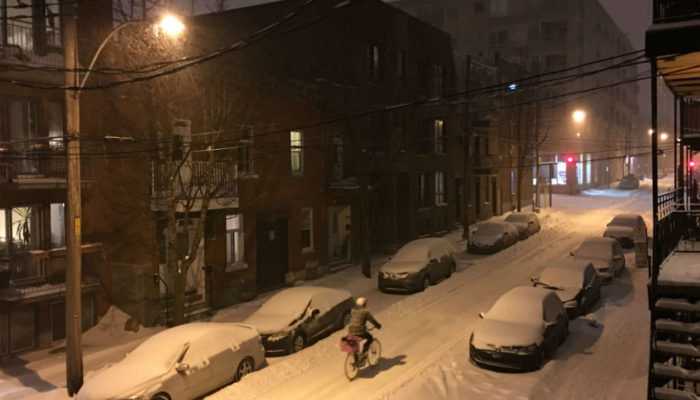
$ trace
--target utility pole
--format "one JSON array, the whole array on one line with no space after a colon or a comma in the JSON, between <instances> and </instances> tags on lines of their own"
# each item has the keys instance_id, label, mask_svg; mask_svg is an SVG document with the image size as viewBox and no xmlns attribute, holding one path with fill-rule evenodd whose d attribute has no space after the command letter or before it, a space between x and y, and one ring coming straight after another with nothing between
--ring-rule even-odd
<instances>
[{"instance_id":1,"label":"utility pole","mask_svg":"<svg viewBox=\"0 0 700 400\"><path fill-rule=\"evenodd\" d=\"M369 149L368 137L367 130L365 130L364 139L361 145L362 158L360 190L360 195L362 214L362 224L361 229L362 235L361 239L362 267L362 273L366 278L371 278L371 266L370 243L371 232L370 225L370 208L368 175Z\"/></svg>"},{"instance_id":2,"label":"utility pole","mask_svg":"<svg viewBox=\"0 0 700 400\"><path fill-rule=\"evenodd\" d=\"M82 345L81 340L82 327L81 318L81 195L80 148L79 137L80 133L79 118L78 59L77 34L78 2L74 2L67 10L64 24L63 37L65 76L65 85L74 89L65 91L67 140L66 150L67 164L67 192L66 247L67 260L66 273L65 323L66 329L66 369L67 389L69 396L76 395L83 383Z\"/></svg>"},{"instance_id":3,"label":"utility pole","mask_svg":"<svg viewBox=\"0 0 700 400\"><path fill-rule=\"evenodd\" d=\"M463 190L462 201L463 210L462 215L463 234L462 235L463 239L468 239L469 234L470 214L471 210L467 205L471 205L471 194L469 191L469 174L470 170L469 165L471 158L469 154L471 135L471 125L470 104L467 100L465 103L465 124L463 138L463 169L462 186ZM471 56L467 56L466 61L465 94L469 95L472 67Z\"/></svg>"}]
</instances>

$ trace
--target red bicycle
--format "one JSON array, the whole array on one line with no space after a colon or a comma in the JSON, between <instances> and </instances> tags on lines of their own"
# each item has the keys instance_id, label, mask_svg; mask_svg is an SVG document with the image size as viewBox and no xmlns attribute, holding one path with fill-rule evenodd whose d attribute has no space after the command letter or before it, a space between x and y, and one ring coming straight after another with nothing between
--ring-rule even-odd
<instances>
[{"instance_id":1,"label":"red bicycle","mask_svg":"<svg viewBox=\"0 0 700 400\"><path fill-rule=\"evenodd\" d=\"M360 346L363 339L354 335L345 335L341 340L341 351L348 353L344 365L344 371L348 380L353 380L358 374L359 370L367 364L372 367L377 365L381 356L381 345L378 339L374 338L366 353L360 350ZM372 330L371 328L367 330Z\"/></svg>"}]
</instances>

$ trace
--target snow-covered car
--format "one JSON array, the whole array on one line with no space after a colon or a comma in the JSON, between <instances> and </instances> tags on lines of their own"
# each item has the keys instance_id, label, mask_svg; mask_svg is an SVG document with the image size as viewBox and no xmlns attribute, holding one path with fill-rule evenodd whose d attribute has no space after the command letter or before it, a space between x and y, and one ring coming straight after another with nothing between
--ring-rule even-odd
<instances>
[{"instance_id":1,"label":"snow-covered car","mask_svg":"<svg viewBox=\"0 0 700 400\"><path fill-rule=\"evenodd\" d=\"M619 189L628 190L633 190L638 189L640 184L639 180L636 176L632 174L628 174L623 177L620 181L618 187Z\"/></svg>"},{"instance_id":2,"label":"snow-covered car","mask_svg":"<svg viewBox=\"0 0 700 400\"><path fill-rule=\"evenodd\" d=\"M243 322L252 325L260 331L266 354L276 354L293 353L301 350L310 343L329 333L342 328L349 323L350 312L354 305L354 300L350 292L338 289L312 286L299 286L280 291L262 304L263 305Z\"/></svg>"},{"instance_id":3,"label":"snow-covered car","mask_svg":"<svg viewBox=\"0 0 700 400\"><path fill-rule=\"evenodd\" d=\"M76 400L112 400L133 399L156 400L189 400L209 393L253 371L265 362L264 351L258 331L252 326L234 323L199 322L186 324L168 329L158 333L146 340L129 353L120 361L95 372L87 374L85 383L77 394Z\"/></svg>"},{"instance_id":4,"label":"snow-covered car","mask_svg":"<svg viewBox=\"0 0 700 400\"><path fill-rule=\"evenodd\" d=\"M378 275L378 287L382 292L389 289L406 290L424 290L433 283L441 279L448 278L456 271L455 249L445 238L422 238L405 243L389 261L380 267Z\"/></svg>"},{"instance_id":5,"label":"snow-covered car","mask_svg":"<svg viewBox=\"0 0 700 400\"><path fill-rule=\"evenodd\" d=\"M646 226L642 217L638 214L622 213L615 216L607 225L607 227L603 234L604 237L609 237L614 238L619 241L622 246L626 248L630 248L634 247L634 232L637 227L643 227L646 233Z\"/></svg>"},{"instance_id":6,"label":"snow-covered car","mask_svg":"<svg viewBox=\"0 0 700 400\"><path fill-rule=\"evenodd\" d=\"M537 215L533 213L511 212L505 219L505 221L514 224L517 228L519 233L520 239L525 239L534 234L540 231L541 227Z\"/></svg>"},{"instance_id":7,"label":"snow-covered car","mask_svg":"<svg viewBox=\"0 0 700 400\"><path fill-rule=\"evenodd\" d=\"M569 258L558 261L544 269L538 278L532 278L533 286L538 286L552 290L561 300L565 308L570 319L581 315L585 315L595 304L600 299L601 291L601 280L591 262L587 260L578 260Z\"/></svg>"},{"instance_id":8,"label":"snow-covered car","mask_svg":"<svg viewBox=\"0 0 700 400\"><path fill-rule=\"evenodd\" d=\"M568 334L569 319L560 299L553 291L536 287L519 286L512 289L501 296L487 313L480 313L481 320L477 324L470 338L470 359L482 367L492 367L513 370L535 370L541 368L565 339Z\"/></svg>"},{"instance_id":9,"label":"snow-covered car","mask_svg":"<svg viewBox=\"0 0 700 400\"><path fill-rule=\"evenodd\" d=\"M622 247L619 242L615 239L607 237L591 237L584 240L578 248L570 254L576 259L581 260L590 261L603 281L609 281L620 274L625 267L625 259Z\"/></svg>"},{"instance_id":10,"label":"snow-covered car","mask_svg":"<svg viewBox=\"0 0 700 400\"><path fill-rule=\"evenodd\" d=\"M477 224L475 229L470 232L467 247L468 253L479 254L492 254L508 247L515 243L519 240L519 234L518 229L515 225L508 222L496 221L482 222Z\"/></svg>"}]
</instances>

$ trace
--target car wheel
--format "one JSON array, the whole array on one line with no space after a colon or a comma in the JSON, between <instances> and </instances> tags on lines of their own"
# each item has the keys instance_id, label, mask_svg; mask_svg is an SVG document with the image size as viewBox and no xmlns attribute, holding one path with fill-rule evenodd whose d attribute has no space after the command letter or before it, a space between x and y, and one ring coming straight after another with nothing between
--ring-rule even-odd
<instances>
[{"instance_id":1,"label":"car wheel","mask_svg":"<svg viewBox=\"0 0 700 400\"><path fill-rule=\"evenodd\" d=\"M350 312L351 311L347 310L342 314L340 321L340 329L341 329L347 326L350 322Z\"/></svg>"},{"instance_id":2,"label":"car wheel","mask_svg":"<svg viewBox=\"0 0 700 400\"><path fill-rule=\"evenodd\" d=\"M430 285L430 278L427 274L425 275L424 275L421 281L421 290L423 291L427 289Z\"/></svg>"},{"instance_id":3,"label":"car wheel","mask_svg":"<svg viewBox=\"0 0 700 400\"><path fill-rule=\"evenodd\" d=\"M170 396L168 394L164 393L159 393L151 397L151 400L171 400Z\"/></svg>"},{"instance_id":4,"label":"car wheel","mask_svg":"<svg viewBox=\"0 0 700 400\"><path fill-rule=\"evenodd\" d=\"M295 353L302 350L305 346L305 338L303 334L301 333L295 333L292 339L291 349L291 353Z\"/></svg>"},{"instance_id":5,"label":"car wheel","mask_svg":"<svg viewBox=\"0 0 700 400\"><path fill-rule=\"evenodd\" d=\"M246 357L238 365L234 379L235 382L238 382L241 378L254 370L254 362L250 357Z\"/></svg>"}]
</instances>

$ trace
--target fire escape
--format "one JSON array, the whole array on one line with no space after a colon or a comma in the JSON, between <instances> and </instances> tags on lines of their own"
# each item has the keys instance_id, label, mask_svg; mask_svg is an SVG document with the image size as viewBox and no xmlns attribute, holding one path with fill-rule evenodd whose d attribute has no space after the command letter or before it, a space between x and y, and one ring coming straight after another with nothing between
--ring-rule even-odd
<instances>
[{"instance_id":1,"label":"fire escape","mask_svg":"<svg viewBox=\"0 0 700 400\"><path fill-rule=\"evenodd\" d=\"M693 165L693 155L700 150L700 40L700 2L680 0L653 0L653 24L646 34L646 53L651 62L652 104L652 149L654 236L654 244L649 286L650 326L650 346L648 390L647 399L676 400L696 400L700 394L700 264L700 203L697 198L696 169ZM673 142L674 164L673 190L659 195L658 167L660 154L657 138L659 123L659 81L673 93L674 138Z\"/></svg>"}]
</instances>

